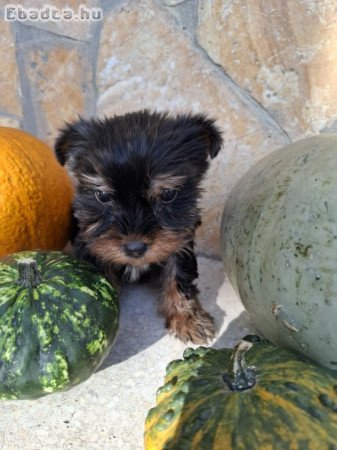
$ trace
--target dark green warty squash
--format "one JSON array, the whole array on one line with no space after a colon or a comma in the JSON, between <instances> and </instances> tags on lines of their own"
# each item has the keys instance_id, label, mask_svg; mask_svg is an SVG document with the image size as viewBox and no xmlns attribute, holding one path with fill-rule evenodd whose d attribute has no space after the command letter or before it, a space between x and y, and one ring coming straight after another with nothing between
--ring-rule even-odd
<instances>
[{"instance_id":1,"label":"dark green warty squash","mask_svg":"<svg viewBox=\"0 0 337 450\"><path fill-rule=\"evenodd\" d=\"M111 348L118 329L118 315L119 309L115 290L104 277L99 274L94 267L87 263L70 257L60 252L20 252L0 261L0 399L33 399L57 391L67 389L87 379L101 363Z\"/></svg>"},{"instance_id":2,"label":"dark green warty squash","mask_svg":"<svg viewBox=\"0 0 337 450\"><path fill-rule=\"evenodd\" d=\"M190 348L184 352L184 359L172 361L168 366L164 385L157 391L157 406L150 410L146 418L145 431L145 450L335 450L337 446L337 374L287 350L276 347L267 341L260 341L257 336L247 336L234 350L200 347L194 350Z\"/></svg>"}]
</instances>

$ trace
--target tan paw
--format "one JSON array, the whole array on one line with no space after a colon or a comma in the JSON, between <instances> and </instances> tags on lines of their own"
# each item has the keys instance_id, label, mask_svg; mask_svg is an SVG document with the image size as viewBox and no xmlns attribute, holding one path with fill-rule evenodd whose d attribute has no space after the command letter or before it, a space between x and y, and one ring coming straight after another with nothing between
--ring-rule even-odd
<instances>
[{"instance_id":1,"label":"tan paw","mask_svg":"<svg viewBox=\"0 0 337 450\"><path fill-rule=\"evenodd\" d=\"M216 332L214 321L211 315L202 309L198 308L191 311L181 312L174 315L167 319L166 325L169 330L173 334L183 342L185 343L189 341L193 342L195 344L205 344L214 339Z\"/></svg>"}]
</instances>

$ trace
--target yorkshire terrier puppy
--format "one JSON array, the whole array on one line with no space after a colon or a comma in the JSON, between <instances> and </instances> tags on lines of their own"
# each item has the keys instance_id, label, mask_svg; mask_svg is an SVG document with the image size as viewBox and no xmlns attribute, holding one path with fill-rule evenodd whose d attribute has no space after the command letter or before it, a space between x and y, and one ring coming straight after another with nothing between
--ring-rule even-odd
<instances>
[{"instance_id":1,"label":"yorkshire terrier puppy","mask_svg":"<svg viewBox=\"0 0 337 450\"><path fill-rule=\"evenodd\" d=\"M165 318L167 328L184 342L205 343L215 336L214 320L200 305L196 283L198 275L194 246L195 229L201 224L198 200L201 192L200 183L209 165L209 160L218 154L222 143L221 134L212 120L200 114L171 116L166 113L151 112L144 110L101 120L80 120L72 124L67 124L56 141L55 150L59 161L66 166L74 180L76 190L73 206L73 212L77 225L73 241L76 256L92 263L110 279L134 282L149 279L159 281L162 289L162 299L159 313Z\"/></svg>"}]
</instances>

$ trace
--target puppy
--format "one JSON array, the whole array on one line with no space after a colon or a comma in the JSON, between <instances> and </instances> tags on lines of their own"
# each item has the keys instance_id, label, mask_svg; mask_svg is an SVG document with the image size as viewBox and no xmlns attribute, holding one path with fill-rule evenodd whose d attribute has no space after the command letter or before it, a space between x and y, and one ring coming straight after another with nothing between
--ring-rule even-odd
<instances>
[{"instance_id":1,"label":"puppy","mask_svg":"<svg viewBox=\"0 0 337 450\"><path fill-rule=\"evenodd\" d=\"M201 224L198 203L201 191L200 183L209 165L209 160L218 154L222 143L221 134L212 120L200 114L171 116L167 113L152 112L146 110L101 120L80 120L72 124L66 124L56 142L55 149L58 160L66 166L74 180L76 190L73 206L73 214L76 221L73 242L76 256L92 263L111 280L120 280L130 282L152 279L160 283L162 290L160 313L165 319L167 328L184 342L191 341L197 344L206 343L215 336L214 320L200 305L196 283L198 275L194 246L195 229Z\"/></svg>"}]
</instances>

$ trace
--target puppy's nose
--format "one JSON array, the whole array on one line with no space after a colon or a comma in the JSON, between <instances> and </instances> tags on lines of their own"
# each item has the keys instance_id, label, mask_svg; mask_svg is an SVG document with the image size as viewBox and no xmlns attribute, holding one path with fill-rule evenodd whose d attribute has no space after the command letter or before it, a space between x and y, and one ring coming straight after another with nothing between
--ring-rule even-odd
<instances>
[{"instance_id":1,"label":"puppy's nose","mask_svg":"<svg viewBox=\"0 0 337 450\"><path fill-rule=\"evenodd\" d=\"M128 256L135 257L137 258L143 256L146 251L148 247L149 246L145 243L140 241L131 241L124 245L125 251L125 252Z\"/></svg>"}]
</instances>

